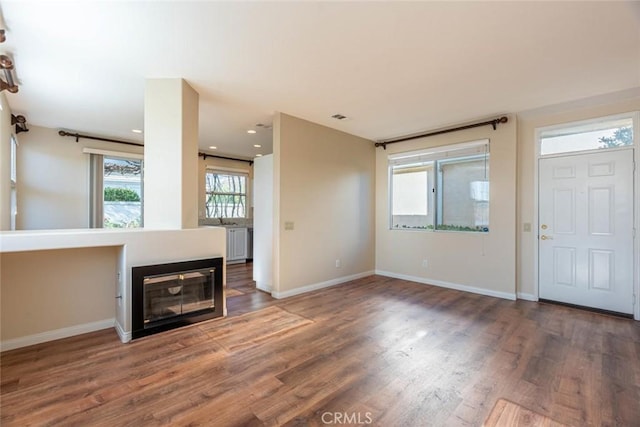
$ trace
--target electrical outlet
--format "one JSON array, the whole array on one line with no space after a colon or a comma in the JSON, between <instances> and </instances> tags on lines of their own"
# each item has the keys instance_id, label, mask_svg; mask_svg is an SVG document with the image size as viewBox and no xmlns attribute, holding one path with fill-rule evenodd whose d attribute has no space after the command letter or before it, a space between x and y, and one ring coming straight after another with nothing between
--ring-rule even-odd
<instances>
[{"instance_id":1,"label":"electrical outlet","mask_svg":"<svg viewBox=\"0 0 640 427\"><path fill-rule=\"evenodd\" d=\"M427 269L428 267L428 261L427 259L423 259L422 262L422 268Z\"/></svg>"},{"instance_id":2,"label":"electrical outlet","mask_svg":"<svg viewBox=\"0 0 640 427\"><path fill-rule=\"evenodd\" d=\"M336 259L335 263L335 267L337 268L341 268L341 261L340 259Z\"/></svg>"},{"instance_id":3,"label":"electrical outlet","mask_svg":"<svg viewBox=\"0 0 640 427\"><path fill-rule=\"evenodd\" d=\"M290 221L286 221L284 224L285 231L286 230L294 230L294 222Z\"/></svg>"}]
</instances>

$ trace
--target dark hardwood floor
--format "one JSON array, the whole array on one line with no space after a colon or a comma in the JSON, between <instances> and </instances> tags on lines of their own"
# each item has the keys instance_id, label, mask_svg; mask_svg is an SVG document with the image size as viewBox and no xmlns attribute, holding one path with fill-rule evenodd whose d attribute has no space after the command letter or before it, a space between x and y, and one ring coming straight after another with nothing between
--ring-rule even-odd
<instances>
[{"instance_id":1,"label":"dark hardwood floor","mask_svg":"<svg viewBox=\"0 0 640 427\"><path fill-rule=\"evenodd\" d=\"M275 300L252 285L250 267L241 265L228 268L228 316L121 345L112 329L2 353L1 358L1 426L49 425L102 426L204 425L208 426L309 425L446 426L481 426L498 400L502 398L563 424L574 426L640 426L640 323L560 306L520 301L509 301L376 276L282 300Z\"/></svg>"}]
</instances>

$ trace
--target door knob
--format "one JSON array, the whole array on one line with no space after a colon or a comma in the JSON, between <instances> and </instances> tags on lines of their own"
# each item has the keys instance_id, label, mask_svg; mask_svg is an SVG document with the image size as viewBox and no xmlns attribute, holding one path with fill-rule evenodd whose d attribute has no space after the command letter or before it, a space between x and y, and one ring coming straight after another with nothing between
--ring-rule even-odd
<instances>
[{"instance_id":1,"label":"door knob","mask_svg":"<svg viewBox=\"0 0 640 427\"><path fill-rule=\"evenodd\" d=\"M542 235L541 235L540 239L543 240L552 240L553 238L552 236Z\"/></svg>"}]
</instances>

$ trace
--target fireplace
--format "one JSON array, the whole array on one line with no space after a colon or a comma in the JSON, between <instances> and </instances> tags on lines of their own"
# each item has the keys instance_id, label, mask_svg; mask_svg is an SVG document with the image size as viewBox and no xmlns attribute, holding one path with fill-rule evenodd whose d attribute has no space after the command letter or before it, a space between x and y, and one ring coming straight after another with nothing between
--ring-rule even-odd
<instances>
[{"instance_id":1,"label":"fireplace","mask_svg":"<svg viewBox=\"0 0 640 427\"><path fill-rule=\"evenodd\" d=\"M186 325L223 316L223 285L222 280L223 258L208 259L134 267L132 269L132 338L134 339Z\"/></svg>"}]
</instances>

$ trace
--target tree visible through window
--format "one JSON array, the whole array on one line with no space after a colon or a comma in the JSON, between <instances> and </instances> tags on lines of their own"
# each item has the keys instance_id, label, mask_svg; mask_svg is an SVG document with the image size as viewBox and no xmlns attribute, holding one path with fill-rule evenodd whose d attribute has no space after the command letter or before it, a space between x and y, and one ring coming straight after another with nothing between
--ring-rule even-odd
<instances>
[{"instance_id":1,"label":"tree visible through window","mask_svg":"<svg viewBox=\"0 0 640 427\"><path fill-rule=\"evenodd\" d=\"M540 132L540 152L542 156L573 152L616 148L634 145L633 124L633 118L626 115L614 116L585 121L564 124L547 128Z\"/></svg>"},{"instance_id":2,"label":"tree visible through window","mask_svg":"<svg viewBox=\"0 0 640 427\"><path fill-rule=\"evenodd\" d=\"M236 174L210 171L206 173L205 177L206 183L206 218L242 218L246 217L247 176L243 174Z\"/></svg>"},{"instance_id":3,"label":"tree visible through window","mask_svg":"<svg viewBox=\"0 0 640 427\"><path fill-rule=\"evenodd\" d=\"M632 126L615 129L612 136L603 136L598 139L598 141L600 144L600 148L612 148L631 145L633 144L633 135Z\"/></svg>"}]
</instances>

